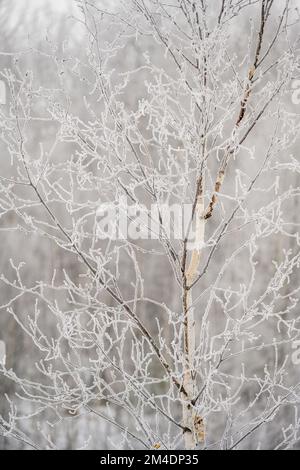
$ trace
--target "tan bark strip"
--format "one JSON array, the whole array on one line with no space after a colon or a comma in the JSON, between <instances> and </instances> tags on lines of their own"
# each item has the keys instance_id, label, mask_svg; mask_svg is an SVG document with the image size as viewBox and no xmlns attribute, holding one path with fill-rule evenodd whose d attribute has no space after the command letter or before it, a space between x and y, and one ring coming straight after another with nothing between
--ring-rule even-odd
<instances>
[{"instance_id":1,"label":"tan bark strip","mask_svg":"<svg viewBox=\"0 0 300 470\"><path fill-rule=\"evenodd\" d=\"M202 417L196 415L194 407L191 402L194 396L195 390L195 373L194 369L195 339L195 324L194 311L192 307L192 293L189 287L193 282L197 276L201 257L201 253L204 242L205 228L204 210L203 179L201 174L198 180L192 215L192 223L195 218L195 239L193 243L190 262L187 267L187 240L185 240L185 249L183 263L184 289L183 296L184 322L184 367L183 384L187 394L183 399L183 424L188 430L184 433L185 449L194 449L198 442L202 442L204 435L204 429Z\"/></svg>"},{"instance_id":2,"label":"tan bark strip","mask_svg":"<svg viewBox=\"0 0 300 470\"><path fill-rule=\"evenodd\" d=\"M267 21L273 1L274 0L262 0L261 9L260 29L258 35L258 41L254 57L253 64L249 70L247 83L241 103L240 110L234 128L234 132L239 128L245 117L249 100L252 92L254 79L259 63L262 47L264 34ZM204 219L208 219L212 216L215 205L216 206L218 199L217 195L220 193L224 180L227 167L231 157L235 149L229 145L226 150L217 174L213 195L204 215Z\"/></svg>"}]
</instances>

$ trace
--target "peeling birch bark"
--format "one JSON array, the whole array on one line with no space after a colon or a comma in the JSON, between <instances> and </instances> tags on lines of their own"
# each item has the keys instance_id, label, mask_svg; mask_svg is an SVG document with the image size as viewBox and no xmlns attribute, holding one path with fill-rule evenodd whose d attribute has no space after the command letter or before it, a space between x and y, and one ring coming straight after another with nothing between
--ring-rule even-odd
<instances>
[{"instance_id":1,"label":"peeling birch bark","mask_svg":"<svg viewBox=\"0 0 300 470\"><path fill-rule=\"evenodd\" d=\"M195 321L193 305L192 292L189 288L196 278L198 273L202 250L204 245L205 227L204 211L205 210L202 185L198 183L198 191L197 200L195 208L195 224L194 239L189 245L189 249L192 250L190 262L185 274L186 283L184 293L184 313L185 317L184 324L184 356L185 354L184 368L183 385L187 395L183 397L183 424L187 430L185 433L185 449L194 449L198 442L202 441L204 436L203 419L196 415L192 402L195 392L195 373L194 369L195 341Z\"/></svg>"},{"instance_id":2,"label":"peeling birch bark","mask_svg":"<svg viewBox=\"0 0 300 470\"><path fill-rule=\"evenodd\" d=\"M261 9L261 14L260 27L254 60L253 64L248 71L248 82L246 85L238 117L235 124L235 131L239 128L245 117L247 110L248 103L250 99L252 91L253 83L258 66L259 66L264 34L266 24L273 1L269 2L266 0L262 0ZM214 192L211 200L205 212L204 218L207 219L211 217L218 199L217 195L219 194L223 184L226 170L230 160L230 158L234 151L230 146L228 146L217 175L215 183Z\"/></svg>"}]
</instances>

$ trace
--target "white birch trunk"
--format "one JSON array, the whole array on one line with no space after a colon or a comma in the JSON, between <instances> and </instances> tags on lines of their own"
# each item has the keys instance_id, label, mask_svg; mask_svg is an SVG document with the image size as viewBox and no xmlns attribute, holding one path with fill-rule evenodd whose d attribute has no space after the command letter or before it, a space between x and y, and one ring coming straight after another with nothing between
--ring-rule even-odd
<instances>
[{"instance_id":1,"label":"white birch trunk","mask_svg":"<svg viewBox=\"0 0 300 470\"><path fill-rule=\"evenodd\" d=\"M190 403L195 396L195 375L194 366L195 344L195 320L192 296L192 292L189 288L185 295L185 330L184 334L185 342L185 368L183 380L184 388L188 396L184 396L183 413L183 422L185 427L192 431L185 431L185 449L194 449L198 443L203 439L203 430L202 419L196 415L193 407ZM205 228L204 209L204 201L202 192L198 195L195 213L195 234L193 243L189 247L192 251L190 263L187 270L186 275L187 286L191 286L197 276L200 262L202 249L204 244Z\"/></svg>"}]
</instances>

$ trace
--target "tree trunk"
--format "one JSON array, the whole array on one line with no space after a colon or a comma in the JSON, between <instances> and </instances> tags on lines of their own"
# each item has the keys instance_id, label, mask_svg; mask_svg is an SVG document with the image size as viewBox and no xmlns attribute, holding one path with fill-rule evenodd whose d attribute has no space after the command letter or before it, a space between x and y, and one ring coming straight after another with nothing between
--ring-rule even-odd
<instances>
[{"instance_id":1,"label":"tree trunk","mask_svg":"<svg viewBox=\"0 0 300 470\"><path fill-rule=\"evenodd\" d=\"M195 396L195 379L194 360L196 339L195 328L195 320L191 286L197 277L201 254L204 243L205 228L204 209L204 202L202 186L200 182L197 192L195 211L195 221L194 225L195 229L193 240L188 248L192 251L191 256L190 263L185 273L184 300L184 365L183 384L186 394L183 398L183 423L186 429L185 434L185 449L194 449L198 442L202 441L204 432L203 427L203 420L196 413L192 403Z\"/></svg>"}]
</instances>

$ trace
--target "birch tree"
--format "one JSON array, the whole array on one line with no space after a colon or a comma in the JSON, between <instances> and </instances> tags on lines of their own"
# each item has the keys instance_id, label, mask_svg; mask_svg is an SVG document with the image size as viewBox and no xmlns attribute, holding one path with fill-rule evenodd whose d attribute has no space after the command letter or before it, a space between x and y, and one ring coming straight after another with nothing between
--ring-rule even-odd
<instances>
[{"instance_id":1,"label":"birch tree","mask_svg":"<svg viewBox=\"0 0 300 470\"><path fill-rule=\"evenodd\" d=\"M299 221L295 211L300 197L298 149L300 111L293 102L293 84L299 73L299 0L168 0L118 0L114 2L77 0L72 21L76 23L84 47L80 52L69 39L57 44L47 37L44 46L13 54L13 66L1 71L1 78L6 85L8 105L1 107L0 136L5 152L0 179L0 224L5 237L16 231L21 237L17 260L8 259L9 267L1 274L2 315L10 315L32 343L34 354L27 359L36 371L17 375L4 361L0 362L0 375L15 383L17 397L7 396L10 413L0 416L0 432L32 448L60 448L55 429L69 419L99 420L99 431L105 421L116 430L109 444L118 448L175 449L228 449L269 447L283 449L299 447L299 388L295 350L299 340ZM29 239L53 249L61 267L37 269L24 248ZM26 56L33 55L49 74L27 68ZM25 424L29 421L41 432L38 442ZM262 430L271 429L272 442L265 440ZM158 294L153 287L158 278L164 287ZM41 132L37 146L35 137L37 122ZM178 218L178 207L187 210ZM34 282L27 275L34 270Z\"/></svg>"}]
</instances>

